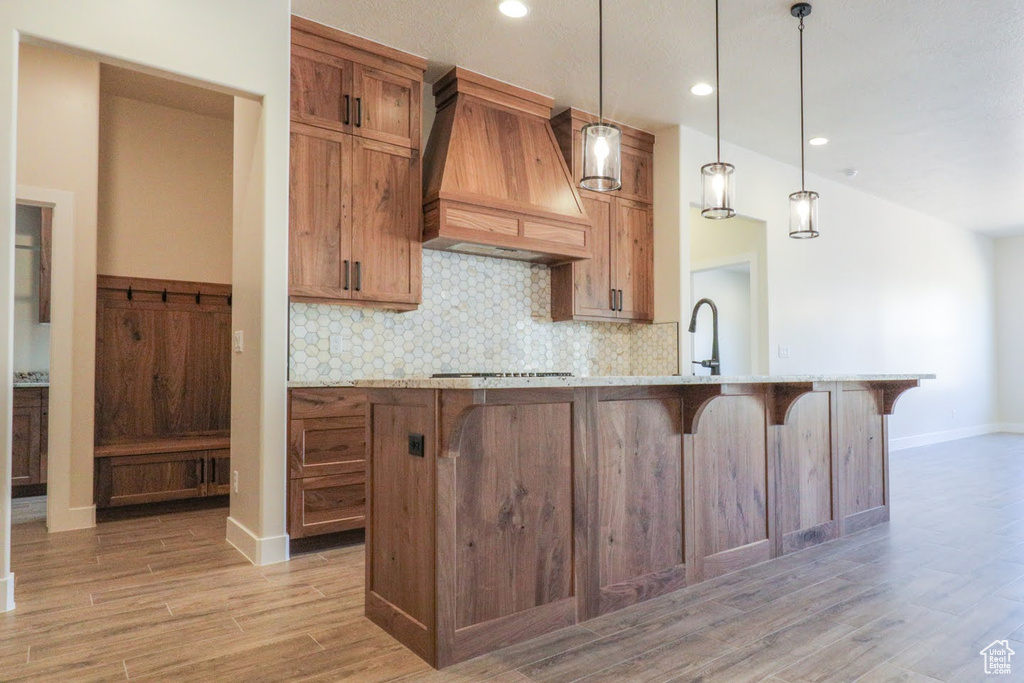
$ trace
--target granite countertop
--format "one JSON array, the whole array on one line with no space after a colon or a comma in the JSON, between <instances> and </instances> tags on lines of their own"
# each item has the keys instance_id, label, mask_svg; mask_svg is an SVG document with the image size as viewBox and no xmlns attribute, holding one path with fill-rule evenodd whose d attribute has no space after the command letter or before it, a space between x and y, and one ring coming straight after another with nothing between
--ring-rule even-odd
<instances>
[{"instance_id":1,"label":"granite countertop","mask_svg":"<svg viewBox=\"0 0 1024 683\"><path fill-rule=\"evenodd\" d=\"M49 373L46 371L33 371L31 372L15 372L13 376L13 386L22 388L37 387L49 387Z\"/></svg>"},{"instance_id":2,"label":"granite countertop","mask_svg":"<svg viewBox=\"0 0 1024 683\"><path fill-rule=\"evenodd\" d=\"M812 375L706 376L608 376L586 377L518 377L492 378L429 378L423 377L392 379L370 379L331 381L289 381L289 388L329 387L443 389L553 388L562 387L693 385L706 384L740 384L897 381L935 379L935 374L816 374Z\"/></svg>"}]
</instances>

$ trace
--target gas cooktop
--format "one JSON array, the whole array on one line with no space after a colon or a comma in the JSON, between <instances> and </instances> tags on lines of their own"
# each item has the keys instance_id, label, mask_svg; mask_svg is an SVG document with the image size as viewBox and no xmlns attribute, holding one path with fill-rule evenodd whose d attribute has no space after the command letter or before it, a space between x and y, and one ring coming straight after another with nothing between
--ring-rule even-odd
<instances>
[{"instance_id":1,"label":"gas cooktop","mask_svg":"<svg viewBox=\"0 0 1024 683\"><path fill-rule=\"evenodd\" d=\"M433 378L505 378L536 377L540 378L557 377L573 377L572 373L564 372L468 372L466 373L436 373L431 376Z\"/></svg>"}]
</instances>

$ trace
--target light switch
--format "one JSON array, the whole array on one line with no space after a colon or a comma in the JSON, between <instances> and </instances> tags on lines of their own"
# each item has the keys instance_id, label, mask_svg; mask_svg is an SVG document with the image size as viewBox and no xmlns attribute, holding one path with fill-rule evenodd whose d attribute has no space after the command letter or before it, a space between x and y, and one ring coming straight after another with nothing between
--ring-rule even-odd
<instances>
[{"instance_id":1,"label":"light switch","mask_svg":"<svg viewBox=\"0 0 1024 683\"><path fill-rule=\"evenodd\" d=\"M331 355L338 355L343 353L343 340L341 334L332 334L329 338L329 350Z\"/></svg>"},{"instance_id":2,"label":"light switch","mask_svg":"<svg viewBox=\"0 0 1024 683\"><path fill-rule=\"evenodd\" d=\"M234 332L233 347L235 353L243 353L244 349L244 340L243 331L239 330Z\"/></svg>"}]
</instances>

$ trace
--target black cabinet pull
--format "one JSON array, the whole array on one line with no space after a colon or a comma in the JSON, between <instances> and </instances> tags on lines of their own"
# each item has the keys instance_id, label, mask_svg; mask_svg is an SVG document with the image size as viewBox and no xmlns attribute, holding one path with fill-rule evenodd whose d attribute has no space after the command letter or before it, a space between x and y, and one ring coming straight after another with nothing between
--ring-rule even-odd
<instances>
[{"instance_id":1,"label":"black cabinet pull","mask_svg":"<svg viewBox=\"0 0 1024 683\"><path fill-rule=\"evenodd\" d=\"M350 264L349 260L344 260L344 280L343 289L347 292L350 288Z\"/></svg>"},{"instance_id":2,"label":"black cabinet pull","mask_svg":"<svg viewBox=\"0 0 1024 683\"><path fill-rule=\"evenodd\" d=\"M210 481L215 484L217 479L216 474L216 458L210 458Z\"/></svg>"},{"instance_id":3,"label":"black cabinet pull","mask_svg":"<svg viewBox=\"0 0 1024 683\"><path fill-rule=\"evenodd\" d=\"M616 310L616 291L615 289L611 289L611 310Z\"/></svg>"},{"instance_id":4,"label":"black cabinet pull","mask_svg":"<svg viewBox=\"0 0 1024 683\"><path fill-rule=\"evenodd\" d=\"M623 290L619 289L619 293L618 297L619 305L618 309L620 312L623 311Z\"/></svg>"},{"instance_id":5,"label":"black cabinet pull","mask_svg":"<svg viewBox=\"0 0 1024 683\"><path fill-rule=\"evenodd\" d=\"M355 281L354 290L358 292L361 291L361 262L356 260L355 265Z\"/></svg>"},{"instance_id":6,"label":"black cabinet pull","mask_svg":"<svg viewBox=\"0 0 1024 683\"><path fill-rule=\"evenodd\" d=\"M355 127L361 127L362 123L362 112L361 97L355 98L357 111L356 116L356 120Z\"/></svg>"},{"instance_id":7,"label":"black cabinet pull","mask_svg":"<svg viewBox=\"0 0 1024 683\"><path fill-rule=\"evenodd\" d=\"M350 117L351 99L349 95L344 95L345 107L345 112L344 125L350 125Z\"/></svg>"},{"instance_id":8,"label":"black cabinet pull","mask_svg":"<svg viewBox=\"0 0 1024 683\"><path fill-rule=\"evenodd\" d=\"M202 458L197 458L197 465L199 473L199 484L205 483L205 460Z\"/></svg>"}]
</instances>

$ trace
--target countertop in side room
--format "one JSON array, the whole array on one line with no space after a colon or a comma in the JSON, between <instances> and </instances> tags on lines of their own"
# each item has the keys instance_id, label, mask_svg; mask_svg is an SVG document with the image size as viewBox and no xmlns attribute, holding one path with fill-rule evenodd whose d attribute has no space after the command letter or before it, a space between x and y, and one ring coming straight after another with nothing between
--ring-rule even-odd
<instances>
[{"instance_id":1,"label":"countertop in side room","mask_svg":"<svg viewBox=\"0 0 1024 683\"><path fill-rule=\"evenodd\" d=\"M289 381L289 388L336 387L399 389L489 389L627 386L704 385L711 384L760 384L826 382L873 382L923 380L936 379L935 374L807 374L809 375L699 376L605 376L583 377L512 377L490 378L435 378L423 377L329 381Z\"/></svg>"}]
</instances>

